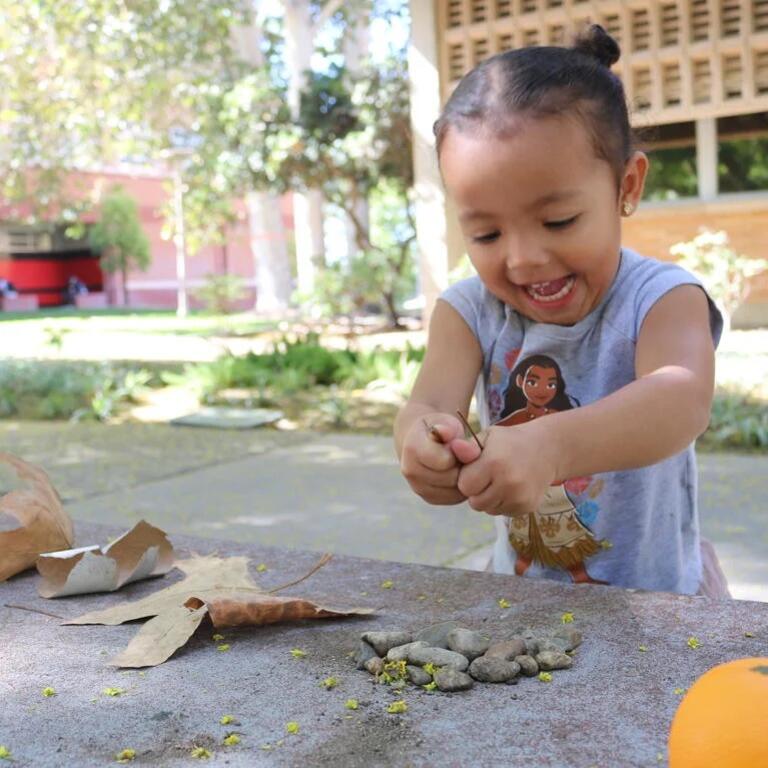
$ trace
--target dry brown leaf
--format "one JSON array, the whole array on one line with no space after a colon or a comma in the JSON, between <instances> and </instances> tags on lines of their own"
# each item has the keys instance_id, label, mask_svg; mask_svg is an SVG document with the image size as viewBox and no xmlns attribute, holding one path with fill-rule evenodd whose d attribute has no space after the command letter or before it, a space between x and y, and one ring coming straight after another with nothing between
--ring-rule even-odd
<instances>
[{"instance_id":1,"label":"dry brown leaf","mask_svg":"<svg viewBox=\"0 0 768 768\"><path fill-rule=\"evenodd\" d=\"M74 533L72 521L64 510L57 493L44 470L8 453L0 452L0 461L10 465L25 486L11 491L0 498L0 511L17 519L22 527L0 533L0 582L12 576L33 566L38 556L42 553L71 547L74 541Z\"/></svg>"},{"instance_id":2,"label":"dry brown leaf","mask_svg":"<svg viewBox=\"0 0 768 768\"><path fill-rule=\"evenodd\" d=\"M221 558L210 556L179 561L175 564L187 575L182 581L141 600L90 613L65 622L69 624L100 624L115 625L140 618L157 617L146 623L121 654L109 662L120 667L156 666L166 660L189 639L205 616L209 614L216 627L256 625L310 618L340 617L357 614L366 615L373 612L369 609L334 609L318 606L302 598L279 597L264 591L250 578L246 557ZM330 559L326 555L311 573ZM277 589L297 583L300 579Z\"/></svg>"},{"instance_id":3,"label":"dry brown leaf","mask_svg":"<svg viewBox=\"0 0 768 768\"><path fill-rule=\"evenodd\" d=\"M282 597L270 594L235 593L228 595L216 595L203 599L195 596L186 601L185 605L192 610L206 605L213 624L217 628L226 628L246 626L256 626L288 621L345 616L371 612L364 609L336 609L320 606L309 600L297 597Z\"/></svg>"},{"instance_id":4,"label":"dry brown leaf","mask_svg":"<svg viewBox=\"0 0 768 768\"><path fill-rule=\"evenodd\" d=\"M96 592L115 591L128 583L167 573L173 565L174 555L172 546L163 531L142 520L129 531L102 549L97 546L41 554L36 564L42 579L38 587L39 594L45 598L49 598Z\"/></svg>"}]
</instances>

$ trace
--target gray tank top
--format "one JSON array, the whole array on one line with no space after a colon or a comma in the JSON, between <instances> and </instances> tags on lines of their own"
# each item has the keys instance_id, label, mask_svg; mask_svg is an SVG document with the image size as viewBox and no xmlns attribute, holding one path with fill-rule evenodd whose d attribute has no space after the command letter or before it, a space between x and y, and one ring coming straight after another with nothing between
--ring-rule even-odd
<instances>
[{"instance_id":1,"label":"gray tank top","mask_svg":"<svg viewBox=\"0 0 768 768\"><path fill-rule=\"evenodd\" d=\"M702 573L697 506L697 475L693 443L682 452L649 467L571 479L549 489L543 505L536 514L517 518L496 517L497 534L492 563L495 572L514 573L516 563L525 576L580 581L586 578L619 586L693 594L698 591ZM598 400L635 380L635 349L640 328L651 307L670 290L682 284L702 284L682 267L642 256L622 248L619 269L606 295L592 312L572 327L533 322L494 297L476 276L451 285L440 297L458 311L482 346L483 366L476 393L479 415L484 426L502 421L513 426L531 417L524 384L546 381L547 413L578 407ZM717 345L722 329L722 317L710 298L710 322L713 341Z\"/></svg>"}]
</instances>

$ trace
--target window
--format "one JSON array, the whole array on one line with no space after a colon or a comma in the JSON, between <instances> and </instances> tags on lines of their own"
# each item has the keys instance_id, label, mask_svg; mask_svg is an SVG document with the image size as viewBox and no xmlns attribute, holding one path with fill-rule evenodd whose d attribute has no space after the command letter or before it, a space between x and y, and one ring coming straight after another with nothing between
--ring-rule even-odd
<instances>
[{"instance_id":1,"label":"window","mask_svg":"<svg viewBox=\"0 0 768 768\"><path fill-rule=\"evenodd\" d=\"M696 166L696 151L695 124L690 122L659 126L643 131L639 138L640 147L648 155L650 164L644 192L644 199L652 201L671 200L688 197L695 197L698 193L698 186Z\"/></svg>"},{"instance_id":2,"label":"window","mask_svg":"<svg viewBox=\"0 0 768 768\"><path fill-rule=\"evenodd\" d=\"M762 113L721 118L717 120L718 144L718 179L719 189L722 193L753 191L768 189L768 114Z\"/></svg>"}]
</instances>

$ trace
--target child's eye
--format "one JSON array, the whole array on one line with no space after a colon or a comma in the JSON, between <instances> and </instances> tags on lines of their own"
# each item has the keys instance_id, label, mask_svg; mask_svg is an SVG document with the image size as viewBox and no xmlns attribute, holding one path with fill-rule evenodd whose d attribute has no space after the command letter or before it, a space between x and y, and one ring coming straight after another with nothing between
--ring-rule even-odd
<instances>
[{"instance_id":1,"label":"child's eye","mask_svg":"<svg viewBox=\"0 0 768 768\"><path fill-rule=\"evenodd\" d=\"M578 219L578 215L563 220L551 221L545 222L545 227L549 229L557 230L566 228L573 223Z\"/></svg>"},{"instance_id":2,"label":"child's eye","mask_svg":"<svg viewBox=\"0 0 768 768\"><path fill-rule=\"evenodd\" d=\"M496 231L485 234L476 236L472 238L473 243L485 244L493 242L499 238L500 232Z\"/></svg>"}]
</instances>

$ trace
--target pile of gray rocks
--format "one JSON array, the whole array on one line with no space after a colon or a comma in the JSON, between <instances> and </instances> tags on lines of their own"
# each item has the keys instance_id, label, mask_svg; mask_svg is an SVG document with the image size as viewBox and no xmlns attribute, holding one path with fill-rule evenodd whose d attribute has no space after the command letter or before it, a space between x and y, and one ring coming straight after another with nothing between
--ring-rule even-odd
<instances>
[{"instance_id":1,"label":"pile of gray rocks","mask_svg":"<svg viewBox=\"0 0 768 768\"><path fill-rule=\"evenodd\" d=\"M445 692L466 690L472 687L475 681L487 683L516 683L519 676L532 677L555 670L569 669L573 664L572 652L582 641L581 632L566 625L550 633L537 632L531 629L520 629L506 639L492 639L483 633L462 627L453 621L427 627L415 633L398 630L365 632L354 657L357 668L389 681L407 681L417 686L430 686Z\"/></svg>"}]
</instances>

